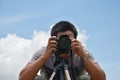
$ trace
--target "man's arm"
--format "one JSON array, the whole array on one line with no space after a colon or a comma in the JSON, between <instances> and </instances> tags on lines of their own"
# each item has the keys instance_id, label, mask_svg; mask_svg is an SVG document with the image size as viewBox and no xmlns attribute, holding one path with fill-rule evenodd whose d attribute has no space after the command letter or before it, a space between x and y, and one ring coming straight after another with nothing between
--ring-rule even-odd
<instances>
[{"instance_id":1,"label":"man's arm","mask_svg":"<svg viewBox=\"0 0 120 80\"><path fill-rule=\"evenodd\" d=\"M89 58L81 43L77 40L76 39L72 39L72 42L71 47L74 52L81 58L84 60L85 67L87 71L91 77L92 80L106 80L106 77L104 72L98 64L94 62L93 61L91 58Z\"/></svg>"},{"instance_id":2,"label":"man's arm","mask_svg":"<svg viewBox=\"0 0 120 80\"><path fill-rule=\"evenodd\" d=\"M35 77L38 72L42 67L46 60L47 59L43 56L42 56L34 62L32 63L28 63L25 67L25 68L21 70L23 71L21 71L19 76L19 80L34 80Z\"/></svg>"},{"instance_id":3,"label":"man's arm","mask_svg":"<svg viewBox=\"0 0 120 80\"><path fill-rule=\"evenodd\" d=\"M104 72L99 65L95 62L92 62L94 61L89 58L86 58L86 60L84 60L85 67L87 71L91 77L92 80L106 80L106 76ZM86 56L85 55L85 57L86 57Z\"/></svg>"},{"instance_id":4,"label":"man's arm","mask_svg":"<svg viewBox=\"0 0 120 80\"><path fill-rule=\"evenodd\" d=\"M38 72L42 67L46 61L48 59L49 59L54 52L55 51L57 50L57 42L55 41L56 37L54 36L53 36L49 38L47 46L45 51L44 54L39 57L38 58L38 59L33 62L27 64L24 69L20 72L19 79L20 80L34 80L35 77Z\"/></svg>"}]
</instances>

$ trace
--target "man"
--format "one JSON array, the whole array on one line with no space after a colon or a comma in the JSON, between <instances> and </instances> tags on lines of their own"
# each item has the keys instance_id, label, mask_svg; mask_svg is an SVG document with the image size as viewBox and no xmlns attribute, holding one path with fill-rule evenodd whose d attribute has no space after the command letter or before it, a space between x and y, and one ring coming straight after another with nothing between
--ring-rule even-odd
<instances>
[{"instance_id":1,"label":"man","mask_svg":"<svg viewBox=\"0 0 120 80\"><path fill-rule=\"evenodd\" d=\"M76 38L77 38L77 34L78 34L76 29L74 25L71 23L67 21L60 21L53 26L51 30L51 37L49 38L47 46L42 48L35 53L32 58L29 62L20 73L19 80L48 80L50 79L53 72L56 67L55 65L59 57L61 62L62 59L66 60L68 66L68 70L71 80L106 80L106 77L104 72L98 64L94 59L90 52L88 52ZM67 52L63 52L57 55L56 55L58 51L59 53L58 44L58 40L62 35L67 35L71 41L70 48ZM59 80L61 77L58 76L61 75L59 69L53 79L54 80ZM41 75L37 76L37 74L40 69L41 71Z\"/></svg>"}]
</instances>

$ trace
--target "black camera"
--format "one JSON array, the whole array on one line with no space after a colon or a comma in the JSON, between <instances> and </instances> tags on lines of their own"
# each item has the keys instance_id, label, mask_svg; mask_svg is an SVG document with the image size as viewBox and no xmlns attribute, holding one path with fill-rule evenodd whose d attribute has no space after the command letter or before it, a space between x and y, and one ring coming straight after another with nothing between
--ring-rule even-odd
<instances>
[{"instance_id":1,"label":"black camera","mask_svg":"<svg viewBox=\"0 0 120 80\"><path fill-rule=\"evenodd\" d=\"M68 52L70 48L71 44L71 41L68 35L64 35L60 36L57 40L58 46L58 51L60 51L62 53Z\"/></svg>"}]
</instances>

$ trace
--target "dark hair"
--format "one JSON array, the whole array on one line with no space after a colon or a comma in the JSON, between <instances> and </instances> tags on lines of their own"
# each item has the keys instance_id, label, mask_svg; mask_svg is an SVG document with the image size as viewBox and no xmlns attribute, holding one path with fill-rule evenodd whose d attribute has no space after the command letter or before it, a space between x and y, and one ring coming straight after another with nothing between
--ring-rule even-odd
<instances>
[{"instance_id":1,"label":"dark hair","mask_svg":"<svg viewBox=\"0 0 120 80\"><path fill-rule=\"evenodd\" d=\"M77 30L73 24L67 21L61 21L57 23L52 27L51 32L51 36L56 36L58 32L61 32L68 31L68 30L73 32L74 34L74 38L76 38L78 33L77 34Z\"/></svg>"}]
</instances>

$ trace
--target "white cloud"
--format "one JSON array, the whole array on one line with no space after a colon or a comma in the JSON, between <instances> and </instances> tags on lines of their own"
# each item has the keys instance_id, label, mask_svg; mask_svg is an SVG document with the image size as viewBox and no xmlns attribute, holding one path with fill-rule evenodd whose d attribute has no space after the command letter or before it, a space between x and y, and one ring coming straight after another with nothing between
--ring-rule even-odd
<instances>
[{"instance_id":1,"label":"white cloud","mask_svg":"<svg viewBox=\"0 0 120 80\"><path fill-rule=\"evenodd\" d=\"M86 46L86 41L88 37L87 38L86 31L84 30L79 30L78 28L78 33L79 31L78 35L79 34L77 38L81 43L82 41L83 46L87 47Z\"/></svg>"},{"instance_id":2,"label":"white cloud","mask_svg":"<svg viewBox=\"0 0 120 80\"><path fill-rule=\"evenodd\" d=\"M9 34L5 37L0 39L0 80L18 80L18 76L20 71L30 59L35 51L36 51L44 45L46 45L48 37L49 37L49 31L48 33L41 31L34 31L33 36L31 39L27 39L20 37L15 34ZM86 39L86 35L82 33L81 33L78 35L82 37L79 37L80 40L85 41Z\"/></svg>"}]
</instances>

